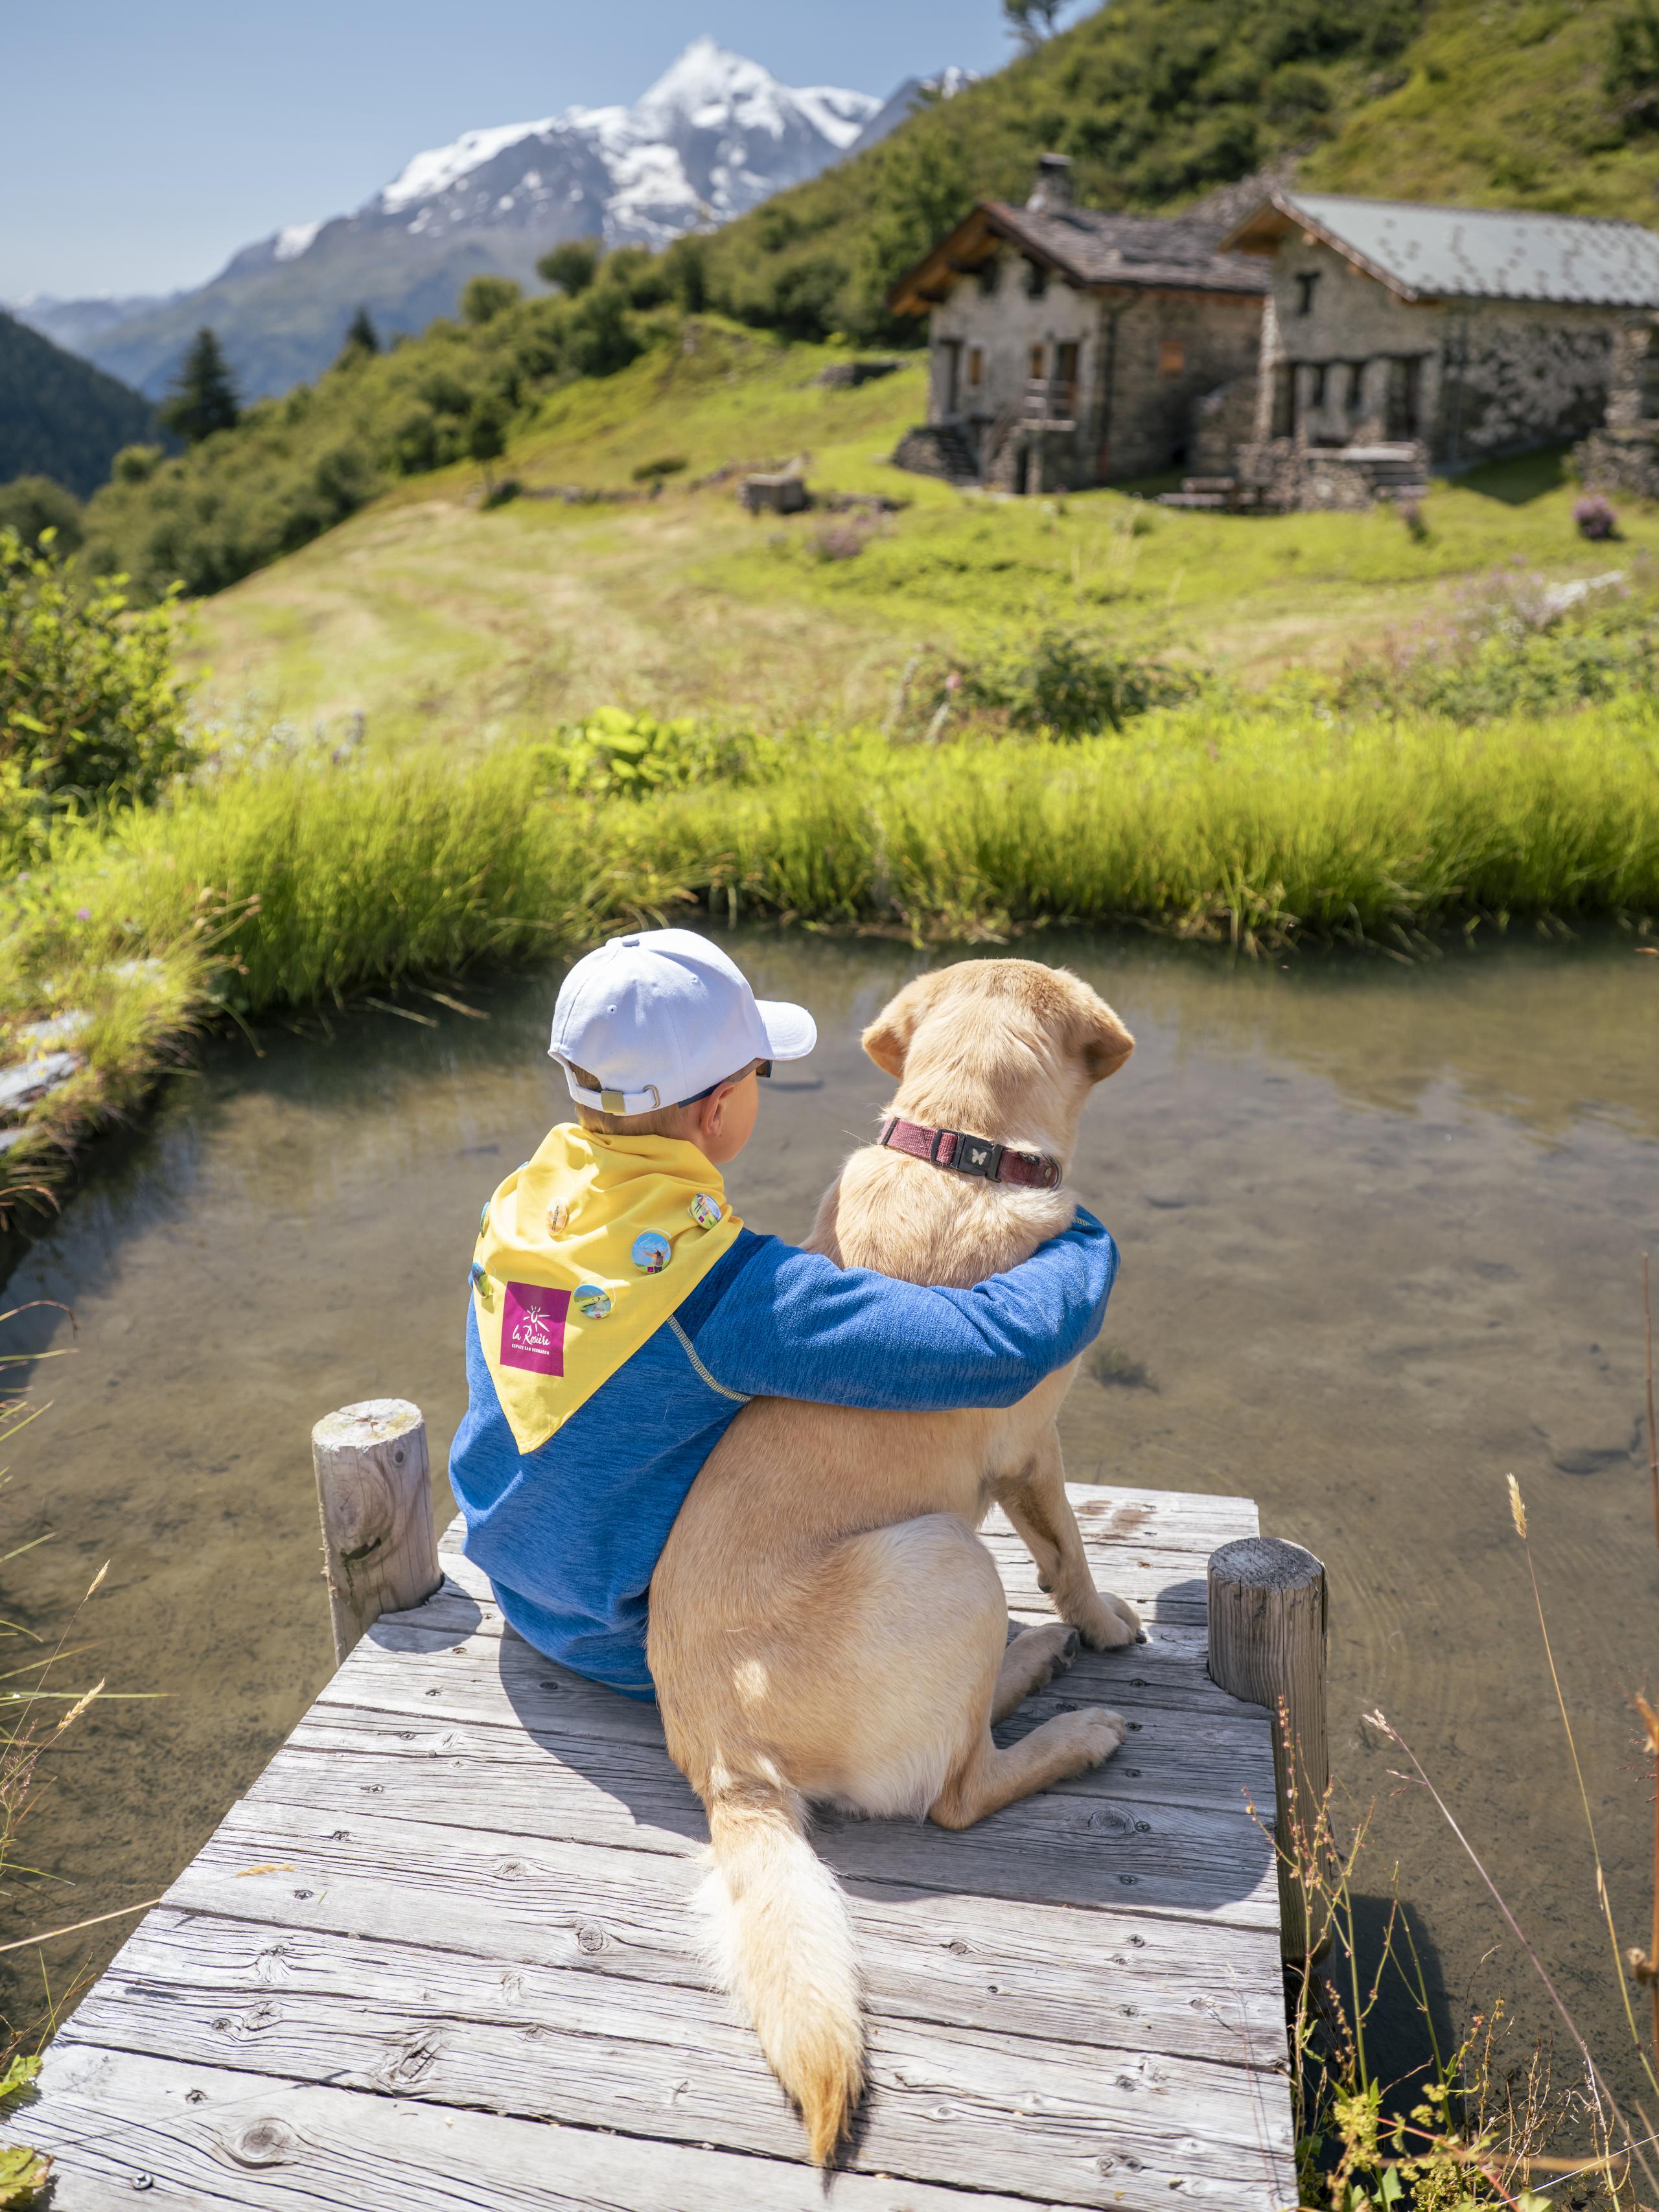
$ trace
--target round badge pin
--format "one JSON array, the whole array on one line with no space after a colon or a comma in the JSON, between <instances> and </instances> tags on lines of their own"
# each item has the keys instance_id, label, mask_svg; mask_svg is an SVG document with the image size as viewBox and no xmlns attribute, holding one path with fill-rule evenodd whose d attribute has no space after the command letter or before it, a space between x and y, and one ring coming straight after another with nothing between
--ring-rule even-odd
<instances>
[{"instance_id":1,"label":"round badge pin","mask_svg":"<svg viewBox=\"0 0 1659 2212\"><path fill-rule=\"evenodd\" d=\"M654 1274L664 1270L672 1256L672 1249L669 1238L659 1231L646 1231L637 1237L631 1248L630 1258L636 1268L647 1274Z\"/></svg>"},{"instance_id":2,"label":"round badge pin","mask_svg":"<svg viewBox=\"0 0 1659 2212\"><path fill-rule=\"evenodd\" d=\"M724 1216L720 1201L708 1194L698 1193L690 1200L688 1210L693 1221L702 1229L710 1230L718 1225Z\"/></svg>"},{"instance_id":3,"label":"round badge pin","mask_svg":"<svg viewBox=\"0 0 1659 2212\"><path fill-rule=\"evenodd\" d=\"M487 1273L481 1264L475 1261L471 1267L471 1282L486 1311L493 1310L494 1297L493 1285Z\"/></svg>"},{"instance_id":4,"label":"round badge pin","mask_svg":"<svg viewBox=\"0 0 1659 2212\"><path fill-rule=\"evenodd\" d=\"M483 1235L488 1226L489 1215L489 1202L486 1201L481 1211L478 1231L480 1237Z\"/></svg>"},{"instance_id":5,"label":"round badge pin","mask_svg":"<svg viewBox=\"0 0 1659 2212\"><path fill-rule=\"evenodd\" d=\"M592 1284L584 1284L578 1286L573 1296L573 1302L579 1314L589 1320L603 1319L611 1312L613 1302L610 1292L601 1286Z\"/></svg>"},{"instance_id":6,"label":"round badge pin","mask_svg":"<svg viewBox=\"0 0 1659 2212\"><path fill-rule=\"evenodd\" d=\"M567 1201L558 1201L548 1206L546 1218L549 1234L556 1236L562 1233L568 1224L569 1216L569 1206Z\"/></svg>"}]
</instances>

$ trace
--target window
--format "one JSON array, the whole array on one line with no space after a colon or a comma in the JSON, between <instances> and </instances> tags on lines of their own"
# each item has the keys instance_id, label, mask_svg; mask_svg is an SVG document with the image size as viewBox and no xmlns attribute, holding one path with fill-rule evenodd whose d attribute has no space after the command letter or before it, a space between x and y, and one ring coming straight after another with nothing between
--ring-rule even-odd
<instances>
[{"instance_id":1,"label":"window","mask_svg":"<svg viewBox=\"0 0 1659 2212\"><path fill-rule=\"evenodd\" d=\"M1296 278L1298 293L1297 313L1300 316L1309 316L1312 312L1315 296L1319 279L1319 271L1308 271L1298 274Z\"/></svg>"},{"instance_id":2,"label":"window","mask_svg":"<svg viewBox=\"0 0 1659 2212\"><path fill-rule=\"evenodd\" d=\"M1048 269L1035 262L1028 262L1025 273L1025 288L1028 296L1034 300L1042 298L1048 287Z\"/></svg>"},{"instance_id":3,"label":"window","mask_svg":"<svg viewBox=\"0 0 1659 2212\"><path fill-rule=\"evenodd\" d=\"M1308 403L1310 407L1318 408L1325 405L1327 395L1327 366L1322 363L1310 365L1309 383Z\"/></svg>"},{"instance_id":4,"label":"window","mask_svg":"<svg viewBox=\"0 0 1659 2212\"><path fill-rule=\"evenodd\" d=\"M1000 263L997 254L994 253L980 264L977 272L977 281L981 295L988 296L994 295L998 289L1000 273Z\"/></svg>"},{"instance_id":5,"label":"window","mask_svg":"<svg viewBox=\"0 0 1659 2212\"><path fill-rule=\"evenodd\" d=\"M1180 341L1165 339L1160 343L1158 356L1158 370L1160 374L1167 376L1181 375L1185 370L1185 345Z\"/></svg>"},{"instance_id":6,"label":"window","mask_svg":"<svg viewBox=\"0 0 1659 2212\"><path fill-rule=\"evenodd\" d=\"M1347 404L1350 412L1358 413L1362 408L1364 395L1364 364L1358 362L1349 364L1348 376Z\"/></svg>"},{"instance_id":7,"label":"window","mask_svg":"<svg viewBox=\"0 0 1659 2212\"><path fill-rule=\"evenodd\" d=\"M967 384L969 391L976 392L981 388L983 380L983 351L980 346L973 346L969 349L967 358Z\"/></svg>"},{"instance_id":8,"label":"window","mask_svg":"<svg viewBox=\"0 0 1659 2212\"><path fill-rule=\"evenodd\" d=\"M1041 380L1045 373L1046 353L1044 345L1040 342L1030 345L1029 357L1029 375L1034 380Z\"/></svg>"}]
</instances>

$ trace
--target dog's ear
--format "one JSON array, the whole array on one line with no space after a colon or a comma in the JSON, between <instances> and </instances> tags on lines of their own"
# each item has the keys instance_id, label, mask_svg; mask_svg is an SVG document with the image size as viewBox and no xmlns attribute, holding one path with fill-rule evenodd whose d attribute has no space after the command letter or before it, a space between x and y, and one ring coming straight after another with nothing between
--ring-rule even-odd
<instances>
[{"instance_id":1,"label":"dog's ear","mask_svg":"<svg viewBox=\"0 0 1659 2212\"><path fill-rule=\"evenodd\" d=\"M1134 1038L1112 1009L1091 993L1093 1002L1085 1017L1080 1043L1081 1057L1091 1081L1098 1082L1112 1075L1125 1063L1134 1049Z\"/></svg>"},{"instance_id":2,"label":"dog's ear","mask_svg":"<svg viewBox=\"0 0 1659 2212\"><path fill-rule=\"evenodd\" d=\"M861 1040L863 1048L876 1065L896 1079L902 1076L909 1046L920 1020L933 994L939 971L933 971L908 983L864 1030Z\"/></svg>"}]
</instances>

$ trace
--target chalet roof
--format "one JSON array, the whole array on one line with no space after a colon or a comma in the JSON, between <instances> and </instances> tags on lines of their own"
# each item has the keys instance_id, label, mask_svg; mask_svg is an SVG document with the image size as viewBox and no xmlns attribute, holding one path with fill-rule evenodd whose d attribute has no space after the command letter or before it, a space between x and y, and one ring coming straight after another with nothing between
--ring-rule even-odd
<instances>
[{"instance_id":1,"label":"chalet roof","mask_svg":"<svg viewBox=\"0 0 1659 2212\"><path fill-rule=\"evenodd\" d=\"M1275 191L1220 242L1229 252L1267 254L1297 228L1330 246L1408 301L1462 297L1659 308L1659 234L1632 222L1554 214L1455 208L1279 190Z\"/></svg>"},{"instance_id":2,"label":"chalet roof","mask_svg":"<svg viewBox=\"0 0 1659 2212\"><path fill-rule=\"evenodd\" d=\"M1073 207L1037 210L989 201L982 203L891 289L887 301L893 312L924 313L1006 241L1064 278L1089 289L1146 289L1260 296L1269 289L1269 279L1258 258L1217 251L1218 227L1212 220L1114 214Z\"/></svg>"}]
</instances>

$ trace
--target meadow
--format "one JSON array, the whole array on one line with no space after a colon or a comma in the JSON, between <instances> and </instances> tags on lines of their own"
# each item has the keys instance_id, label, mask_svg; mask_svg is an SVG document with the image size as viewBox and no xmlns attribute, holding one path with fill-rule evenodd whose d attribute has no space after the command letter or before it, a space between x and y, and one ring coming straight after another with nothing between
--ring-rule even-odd
<instances>
[{"instance_id":1,"label":"meadow","mask_svg":"<svg viewBox=\"0 0 1659 2212\"><path fill-rule=\"evenodd\" d=\"M1022 502L902 473L886 458L924 404L919 362L855 386L824 380L848 348L803 345L693 316L617 374L569 381L538 399L491 477L462 463L402 482L319 540L186 611L136 615L153 692L158 623L174 625L181 678L168 694L171 779L92 795L76 785L12 810L0 1001L15 1053L70 1042L83 1064L36 1108L10 1152L17 1175L46 1176L92 1126L131 1109L200 1022L285 1019L373 992L452 991L470 963L550 957L618 921L697 913L898 933L916 940L1006 937L1059 924L1128 924L1257 947L1339 937L1413 957L1443 928L1611 920L1640 928L1659 908L1659 783L1656 782L1659 517L1630 511L1613 545L1580 539L1561 455L1537 454L1433 489L1420 513L1243 518L1163 509L1130 489ZM804 472L816 504L799 517L748 516L734 495L744 471L770 464ZM68 712L58 672L20 703L33 721Z\"/></svg>"}]
</instances>

